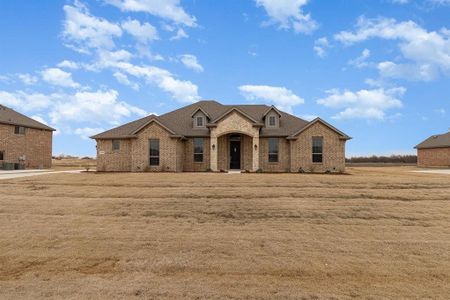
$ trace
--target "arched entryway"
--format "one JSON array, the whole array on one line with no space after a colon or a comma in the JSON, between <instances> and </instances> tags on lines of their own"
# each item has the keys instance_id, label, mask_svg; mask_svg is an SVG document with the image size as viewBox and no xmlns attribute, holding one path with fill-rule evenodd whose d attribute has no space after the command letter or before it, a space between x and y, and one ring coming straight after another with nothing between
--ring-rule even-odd
<instances>
[{"instance_id":1,"label":"arched entryway","mask_svg":"<svg viewBox=\"0 0 450 300\"><path fill-rule=\"evenodd\" d=\"M253 170L253 137L245 134L239 133L229 133L219 136L217 139L218 170Z\"/></svg>"}]
</instances>

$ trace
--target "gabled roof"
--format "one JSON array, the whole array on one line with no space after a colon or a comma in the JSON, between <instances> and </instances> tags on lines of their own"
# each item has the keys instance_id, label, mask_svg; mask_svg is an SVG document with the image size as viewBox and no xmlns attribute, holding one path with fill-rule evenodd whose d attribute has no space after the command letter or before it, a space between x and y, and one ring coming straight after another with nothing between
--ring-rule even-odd
<instances>
[{"instance_id":1,"label":"gabled roof","mask_svg":"<svg viewBox=\"0 0 450 300\"><path fill-rule=\"evenodd\" d=\"M273 106L269 107L267 111L263 114L263 118L265 118L268 113L273 110L274 111L281 117L282 116L281 113L276 107L272 105Z\"/></svg>"},{"instance_id":2,"label":"gabled roof","mask_svg":"<svg viewBox=\"0 0 450 300\"><path fill-rule=\"evenodd\" d=\"M16 125L30 128L46 130L51 131L55 131L55 129L35 120L17 112L5 106L0 105L0 124Z\"/></svg>"},{"instance_id":3,"label":"gabled roof","mask_svg":"<svg viewBox=\"0 0 450 300\"><path fill-rule=\"evenodd\" d=\"M224 105L215 101L209 100L204 100L181 108L159 116L148 116L112 129L94 136L91 138L98 139L129 138L136 138L136 132L149 124L149 122L154 122L158 121L160 125L168 130L173 136L184 137L202 136L206 137L210 135L210 128L197 128L193 126L192 116L200 110L206 114L207 113L212 121L206 125L214 126L214 123L221 120L230 113L237 112L249 119L255 126L263 126L264 122L264 115L275 107L264 105ZM262 127L260 131L260 137L276 136L281 137L289 137L311 123L282 111L277 110L280 115L279 127L275 128L270 128ZM334 128L330 124L329 128ZM343 137L347 137L343 133Z\"/></svg>"},{"instance_id":4,"label":"gabled roof","mask_svg":"<svg viewBox=\"0 0 450 300\"><path fill-rule=\"evenodd\" d=\"M450 147L450 132L446 132L448 133L438 135L434 135L430 137L416 146L414 147L417 149L438 148L443 148Z\"/></svg>"},{"instance_id":5,"label":"gabled roof","mask_svg":"<svg viewBox=\"0 0 450 300\"><path fill-rule=\"evenodd\" d=\"M315 118L315 119L310 122L310 123L288 137L290 139L295 139L299 134L312 126L317 123L321 123L322 124L334 131L340 135L341 135L341 138L347 140L351 139L351 137L350 137L330 124L320 118Z\"/></svg>"},{"instance_id":6,"label":"gabled roof","mask_svg":"<svg viewBox=\"0 0 450 300\"><path fill-rule=\"evenodd\" d=\"M248 114L237 107L234 106L232 107L217 118L212 121L212 123L216 123L227 116L233 112L237 112L239 113L254 123L258 123L257 120L254 119L249 115Z\"/></svg>"},{"instance_id":7,"label":"gabled roof","mask_svg":"<svg viewBox=\"0 0 450 300\"><path fill-rule=\"evenodd\" d=\"M200 111L209 119L211 119L210 115L200 107L198 107L191 115L191 117L195 117L194 116L198 111Z\"/></svg>"}]
</instances>

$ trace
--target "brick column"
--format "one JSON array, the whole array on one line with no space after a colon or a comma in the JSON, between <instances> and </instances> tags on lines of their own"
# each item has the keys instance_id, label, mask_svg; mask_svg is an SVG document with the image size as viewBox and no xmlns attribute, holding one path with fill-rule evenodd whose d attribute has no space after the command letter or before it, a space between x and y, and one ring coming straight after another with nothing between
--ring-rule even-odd
<instances>
[{"instance_id":1,"label":"brick column","mask_svg":"<svg viewBox=\"0 0 450 300\"><path fill-rule=\"evenodd\" d=\"M259 136L255 136L257 137L253 137L252 149L253 153L252 159L253 161L252 167L253 165L253 171L257 171L259 168Z\"/></svg>"},{"instance_id":2,"label":"brick column","mask_svg":"<svg viewBox=\"0 0 450 300\"><path fill-rule=\"evenodd\" d=\"M218 171L218 138L215 136L211 136L210 141L210 148L211 146L210 153L210 169L213 171Z\"/></svg>"}]
</instances>

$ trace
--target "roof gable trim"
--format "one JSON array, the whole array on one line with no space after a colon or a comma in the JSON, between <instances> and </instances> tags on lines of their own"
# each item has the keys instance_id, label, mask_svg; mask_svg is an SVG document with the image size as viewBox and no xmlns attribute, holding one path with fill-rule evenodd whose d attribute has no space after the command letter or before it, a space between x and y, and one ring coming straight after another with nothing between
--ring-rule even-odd
<instances>
[{"instance_id":1,"label":"roof gable trim","mask_svg":"<svg viewBox=\"0 0 450 300\"><path fill-rule=\"evenodd\" d=\"M163 124L155 117L154 117L147 122L134 131L133 130L132 135L135 135L144 128L151 124L153 122L157 123L159 125L170 133L170 134L175 135L177 134L172 130Z\"/></svg>"},{"instance_id":2,"label":"roof gable trim","mask_svg":"<svg viewBox=\"0 0 450 300\"><path fill-rule=\"evenodd\" d=\"M317 123L320 123L324 125L333 131L341 135L342 139L349 140L352 138L350 137L330 124L320 118L317 118L311 121L311 122L301 129L290 136L289 135L289 139L296 139L296 135L297 136L304 131L310 127Z\"/></svg>"},{"instance_id":3,"label":"roof gable trim","mask_svg":"<svg viewBox=\"0 0 450 300\"><path fill-rule=\"evenodd\" d=\"M227 116L228 115L232 113L232 112L236 112L240 114L248 119L254 123L259 123L249 115L238 108L234 107L233 107L227 111L223 114L214 120L212 123L216 123Z\"/></svg>"}]
</instances>

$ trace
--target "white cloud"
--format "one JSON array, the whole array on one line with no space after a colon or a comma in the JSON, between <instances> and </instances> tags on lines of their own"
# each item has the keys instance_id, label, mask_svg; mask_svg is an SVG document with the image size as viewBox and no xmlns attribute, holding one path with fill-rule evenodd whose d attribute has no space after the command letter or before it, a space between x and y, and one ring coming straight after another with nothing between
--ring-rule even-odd
<instances>
[{"instance_id":1,"label":"white cloud","mask_svg":"<svg viewBox=\"0 0 450 300\"><path fill-rule=\"evenodd\" d=\"M427 0L427 2L433 5L438 6L443 6L450 5L450 0Z\"/></svg>"},{"instance_id":2,"label":"white cloud","mask_svg":"<svg viewBox=\"0 0 450 300\"><path fill-rule=\"evenodd\" d=\"M137 107L131 105L118 99L119 93L114 90L109 90L105 91L99 90L95 92L77 92L74 94L52 94L51 97L53 103L49 114L53 124L72 122L79 122L95 124L99 124L108 123L114 125L118 125L122 119L135 115L142 116L147 115L145 111Z\"/></svg>"},{"instance_id":3,"label":"white cloud","mask_svg":"<svg viewBox=\"0 0 450 300\"><path fill-rule=\"evenodd\" d=\"M449 30L444 28L438 32L434 31L428 31L418 25L412 21L398 22L394 19L381 18L373 19L367 19L362 17L358 20L355 32L343 31L335 35L335 39L347 45L349 45L375 38L398 41L398 47L402 57L406 61L399 64L388 62L382 63L378 66L382 76L425 81L434 79L439 74L450 75L450 37Z\"/></svg>"},{"instance_id":4,"label":"white cloud","mask_svg":"<svg viewBox=\"0 0 450 300\"><path fill-rule=\"evenodd\" d=\"M364 49L361 54L360 56L355 59L349 61L348 64L352 65L358 68L363 68L368 66L369 64L366 60L370 57L371 53L369 49Z\"/></svg>"},{"instance_id":5,"label":"white cloud","mask_svg":"<svg viewBox=\"0 0 450 300\"><path fill-rule=\"evenodd\" d=\"M179 28L177 31L176 35L173 36L169 39L172 40L179 40L184 38L188 38L190 36L183 30L185 29Z\"/></svg>"},{"instance_id":6,"label":"white cloud","mask_svg":"<svg viewBox=\"0 0 450 300\"><path fill-rule=\"evenodd\" d=\"M244 85L239 87L241 94L248 100L263 100L272 103L280 109L288 112L292 112L292 107L304 103L304 99L296 95L290 90L284 87L278 87L263 85Z\"/></svg>"},{"instance_id":7,"label":"white cloud","mask_svg":"<svg viewBox=\"0 0 450 300\"><path fill-rule=\"evenodd\" d=\"M278 24L281 29L292 29L298 33L304 33L308 34L316 30L318 26L316 22L311 18L310 14L304 14L302 8L304 6L308 3L308 0L255 0L258 7L263 7L270 18L270 21L266 24Z\"/></svg>"},{"instance_id":8,"label":"white cloud","mask_svg":"<svg viewBox=\"0 0 450 300\"><path fill-rule=\"evenodd\" d=\"M316 40L315 39L313 50L315 51L316 55L322 58L324 58L326 55L326 51L329 47L330 49L330 44L327 38L325 37L323 37Z\"/></svg>"},{"instance_id":9,"label":"white cloud","mask_svg":"<svg viewBox=\"0 0 450 300\"><path fill-rule=\"evenodd\" d=\"M25 74L18 74L19 79L26 85L33 85L37 83L38 82L38 78L35 76L31 75L27 73L23 73Z\"/></svg>"},{"instance_id":10,"label":"white cloud","mask_svg":"<svg viewBox=\"0 0 450 300\"><path fill-rule=\"evenodd\" d=\"M200 63L198 61L196 56L189 54L183 54L185 55L180 55L180 61L188 68L195 71L196 72L203 72L204 70L204 69Z\"/></svg>"},{"instance_id":11,"label":"white cloud","mask_svg":"<svg viewBox=\"0 0 450 300\"><path fill-rule=\"evenodd\" d=\"M402 107L402 102L397 98L404 95L406 89L402 87L397 88L387 89L382 88L369 90L364 89L356 92L354 92L347 90L342 91L338 89L327 91L328 95L327 97L317 100L317 103L330 108L344 109L333 117L336 119L370 119L383 120L386 116L385 112L390 109Z\"/></svg>"},{"instance_id":12,"label":"white cloud","mask_svg":"<svg viewBox=\"0 0 450 300\"><path fill-rule=\"evenodd\" d=\"M139 85L136 83L135 82L131 82L128 77L124 74L120 72L115 72L113 75L119 83L123 84L130 87L134 90L139 90Z\"/></svg>"},{"instance_id":13,"label":"white cloud","mask_svg":"<svg viewBox=\"0 0 450 300\"><path fill-rule=\"evenodd\" d=\"M80 136L81 138L85 140L89 140L89 137L105 131L103 128L95 128L86 127L82 128L76 128L74 131L75 134Z\"/></svg>"},{"instance_id":14,"label":"white cloud","mask_svg":"<svg viewBox=\"0 0 450 300\"><path fill-rule=\"evenodd\" d=\"M72 61L68 60L64 60L57 64L57 67L61 68L74 69L78 69L79 67L80 66L76 63Z\"/></svg>"},{"instance_id":15,"label":"white cloud","mask_svg":"<svg viewBox=\"0 0 450 300\"><path fill-rule=\"evenodd\" d=\"M105 0L105 2L117 7L123 11L136 12L145 12L178 24L187 26L192 27L196 26L196 18L187 14L185 10L180 6L180 0Z\"/></svg>"},{"instance_id":16,"label":"white cloud","mask_svg":"<svg viewBox=\"0 0 450 300\"><path fill-rule=\"evenodd\" d=\"M68 45L73 49L83 53L88 53L90 48L103 48L110 49L115 46L113 39L115 37L119 37L122 35L122 31L119 25L110 22L102 18L95 17L90 14L86 6L77 1L73 6L65 4L64 9L66 16L64 23L64 30L62 34L63 38L69 43Z\"/></svg>"},{"instance_id":17,"label":"white cloud","mask_svg":"<svg viewBox=\"0 0 450 300\"><path fill-rule=\"evenodd\" d=\"M23 91L10 92L4 91L0 91L0 103L6 106L12 107L13 108L17 108L24 111L28 111L41 110L46 108L51 105L51 101L48 96L40 93L27 93Z\"/></svg>"},{"instance_id":18,"label":"white cloud","mask_svg":"<svg viewBox=\"0 0 450 300\"><path fill-rule=\"evenodd\" d=\"M73 81L71 73L67 72L64 71L58 68L48 68L41 72L41 73L43 80L53 85L64 87L77 88L81 85Z\"/></svg>"},{"instance_id":19,"label":"white cloud","mask_svg":"<svg viewBox=\"0 0 450 300\"><path fill-rule=\"evenodd\" d=\"M127 21L122 23L122 28L136 39L139 43L144 44L146 44L154 40L158 40L158 33L156 28L152 25L146 22L144 22L141 26L141 23L137 20L129 20Z\"/></svg>"}]
</instances>

